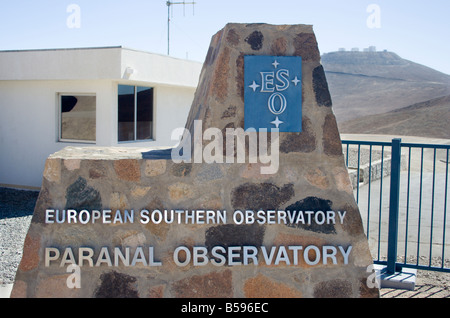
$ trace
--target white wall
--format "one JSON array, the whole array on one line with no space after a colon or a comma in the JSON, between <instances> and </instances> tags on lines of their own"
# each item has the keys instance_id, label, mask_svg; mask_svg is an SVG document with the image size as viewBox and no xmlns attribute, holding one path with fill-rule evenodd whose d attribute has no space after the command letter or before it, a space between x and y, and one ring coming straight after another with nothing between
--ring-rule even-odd
<instances>
[{"instance_id":1,"label":"white wall","mask_svg":"<svg viewBox=\"0 0 450 318\"><path fill-rule=\"evenodd\" d=\"M121 52L121 73L123 78L127 67L134 69L135 73L129 77L130 80L139 81L143 81L152 83L156 83L160 85L166 85L192 87L196 87L198 82L202 64L198 62L189 61L161 55L144 52L123 48Z\"/></svg>"},{"instance_id":2,"label":"white wall","mask_svg":"<svg viewBox=\"0 0 450 318\"><path fill-rule=\"evenodd\" d=\"M193 88L167 87L162 86L156 88L156 94L155 98L157 107L155 125L156 125L155 140L159 145L169 145L174 146L177 142L170 139L173 129L181 127L184 128L186 124L187 119L195 92Z\"/></svg>"},{"instance_id":3,"label":"white wall","mask_svg":"<svg viewBox=\"0 0 450 318\"><path fill-rule=\"evenodd\" d=\"M110 48L62 49L11 51L6 51L0 52L0 80L46 80L61 79L65 80L78 79L100 79L121 78L120 64L122 47L113 47Z\"/></svg>"},{"instance_id":4,"label":"white wall","mask_svg":"<svg viewBox=\"0 0 450 318\"><path fill-rule=\"evenodd\" d=\"M63 142L58 142L59 114L58 93L89 94L96 94L96 146L149 147L171 146L177 142L170 139L172 130L178 127L184 127L193 98L201 69L201 63L182 60L154 54L116 47L109 48L21 51L4 51L0 53L0 185L40 187L45 161L49 155L67 146L92 146L92 144ZM117 138L117 92L118 84L154 87L154 140L146 142L134 142L118 143ZM126 67L132 67L137 71L129 77L124 76Z\"/></svg>"},{"instance_id":5,"label":"white wall","mask_svg":"<svg viewBox=\"0 0 450 318\"><path fill-rule=\"evenodd\" d=\"M118 81L104 80L92 80L90 81L0 81L0 184L37 187L41 186L43 170L46 158L51 154L67 146L92 146L92 144L65 142L58 142L59 112L58 93L87 93L96 95L96 146L147 147L173 146L176 142L170 139L172 130L178 127L184 127L196 88L164 86L154 86L155 91L154 100L155 122L154 141L118 143L117 138L117 89ZM124 81L120 84L152 86L147 83L140 83Z\"/></svg>"},{"instance_id":6,"label":"white wall","mask_svg":"<svg viewBox=\"0 0 450 318\"><path fill-rule=\"evenodd\" d=\"M118 80L125 79L155 83L165 85L196 87L202 66L199 62L190 61L157 54L118 47L103 48L58 49L38 50L10 51L0 51L0 80L59 80L114 79ZM130 78L125 76L125 71L129 67L136 71Z\"/></svg>"},{"instance_id":7,"label":"white wall","mask_svg":"<svg viewBox=\"0 0 450 318\"><path fill-rule=\"evenodd\" d=\"M92 93L97 95L97 145L106 145L108 141L103 132L108 125L109 118L111 117L108 102L111 102L110 82L106 81L0 81L0 184L20 185L40 187L42 179L42 174L45 161L49 154L56 152L66 146L89 146L89 144L58 142L58 93ZM106 119L98 121L102 117Z\"/></svg>"}]
</instances>

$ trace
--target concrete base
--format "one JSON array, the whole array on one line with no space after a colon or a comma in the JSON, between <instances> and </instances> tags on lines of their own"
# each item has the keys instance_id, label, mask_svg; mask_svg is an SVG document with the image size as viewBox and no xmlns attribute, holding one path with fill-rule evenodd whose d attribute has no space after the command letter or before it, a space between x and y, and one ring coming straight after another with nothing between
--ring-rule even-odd
<instances>
[{"instance_id":1,"label":"concrete base","mask_svg":"<svg viewBox=\"0 0 450 318\"><path fill-rule=\"evenodd\" d=\"M382 265L373 265L377 275L377 277L380 281L380 288L390 288L397 289L414 290L416 281L417 270L409 268L403 268L401 272L397 272L390 274L386 272L386 266Z\"/></svg>"},{"instance_id":2,"label":"concrete base","mask_svg":"<svg viewBox=\"0 0 450 318\"><path fill-rule=\"evenodd\" d=\"M0 285L0 298L10 298L10 296L13 286L13 284L7 284L5 285Z\"/></svg>"}]
</instances>

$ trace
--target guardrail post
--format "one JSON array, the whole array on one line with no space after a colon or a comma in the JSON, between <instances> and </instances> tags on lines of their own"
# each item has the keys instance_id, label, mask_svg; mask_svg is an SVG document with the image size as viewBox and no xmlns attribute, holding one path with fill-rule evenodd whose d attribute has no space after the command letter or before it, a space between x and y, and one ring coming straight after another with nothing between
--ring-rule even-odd
<instances>
[{"instance_id":1,"label":"guardrail post","mask_svg":"<svg viewBox=\"0 0 450 318\"><path fill-rule=\"evenodd\" d=\"M392 140L391 163L391 172L390 191L389 214L388 241L388 249L387 272L393 274L396 270L397 251L398 229L399 201L400 185L401 154L401 138L396 138Z\"/></svg>"}]
</instances>

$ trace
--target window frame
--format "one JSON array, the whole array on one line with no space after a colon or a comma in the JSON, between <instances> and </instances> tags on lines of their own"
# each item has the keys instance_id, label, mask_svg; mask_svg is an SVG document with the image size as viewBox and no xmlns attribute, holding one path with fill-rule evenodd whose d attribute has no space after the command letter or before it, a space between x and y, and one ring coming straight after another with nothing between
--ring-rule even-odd
<instances>
[{"instance_id":1,"label":"window frame","mask_svg":"<svg viewBox=\"0 0 450 318\"><path fill-rule=\"evenodd\" d=\"M57 140L58 142L75 143L92 144L96 144L97 140L97 93L88 93L68 92L57 92L57 102L58 112L57 110L58 118L58 133ZM88 96L95 97L95 125L96 133L95 140L72 139L62 138L62 96Z\"/></svg>"},{"instance_id":2,"label":"window frame","mask_svg":"<svg viewBox=\"0 0 450 318\"><path fill-rule=\"evenodd\" d=\"M150 142L155 141L155 97L155 93L156 91L155 86L149 86L137 84L124 83L117 83L116 90L117 88L116 101L117 99L116 120L117 127L116 131L117 143L120 144L130 143L145 142ZM134 111L133 126L133 130L134 140L125 140L119 141L119 104L118 100L119 94L119 86L128 86L133 88L134 92ZM152 109L151 113L152 117L151 134L151 138L147 139L137 139L137 118L138 114L137 109L138 105L137 101L138 97L137 90L139 88L143 88L152 89Z\"/></svg>"}]
</instances>

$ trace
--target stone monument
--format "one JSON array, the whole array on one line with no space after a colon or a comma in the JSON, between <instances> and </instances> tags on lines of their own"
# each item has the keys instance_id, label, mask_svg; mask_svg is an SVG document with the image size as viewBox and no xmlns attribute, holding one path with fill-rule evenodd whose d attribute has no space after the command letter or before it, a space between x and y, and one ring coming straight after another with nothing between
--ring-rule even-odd
<instances>
[{"instance_id":1,"label":"stone monument","mask_svg":"<svg viewBox=\"0 0 450 318\"><path fill-rule=\"evenodd\" d=\"M172 149L69 147L49 156L46 162L41 191L24 245L23 257L16 276L12 297L151 297L155 298L208 297L230 298L235 297L378 297L379 291L370 282L372 260L342 153L342 148L316 38L310 25L228 24L213 36L185 128L179 130L180 144Z\"/></svg>"}]
</instances>

